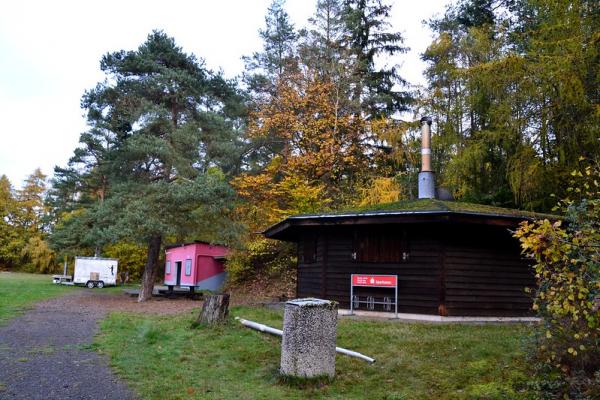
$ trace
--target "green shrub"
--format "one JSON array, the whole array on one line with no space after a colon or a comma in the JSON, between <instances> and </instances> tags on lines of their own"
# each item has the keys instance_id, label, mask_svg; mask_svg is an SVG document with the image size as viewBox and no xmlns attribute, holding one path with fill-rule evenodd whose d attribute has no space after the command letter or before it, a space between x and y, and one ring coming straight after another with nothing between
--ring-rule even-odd
<instances>
[{"instance_id":1,"label":"green shrub","mask_svg":"<svg viewBox=\"0 0 600 400\"><path fill-rule=\"evenodd\" d=\"M109 258L114 258L119 260L118 270L120 275L124 276L125 273L128 273L128 277L130 281L135 282L139 281L143 273L147 256L147 249L143 246L133 243L121 241L107 246L104 250L103 255Z\"/></svg>"},{"instance_id":2,"label":"green shrub","mask_svg":"<svg viewBox=\"0 0 600 400\"><path fill-rule=\"evenodd\" d=\"M239 284L255 277L260 274L265 277L274 277L285 275L289 270L294 268L296 264L295 246L293 244L262 238L257 238L246 242L246 249L235 250L228 258L227 267L229 282L233 284Z\"/></svg>"},{"instance_id":3,"label":"green shrub","mask_svg":"<svg viewBox=\"0 0 600 400\"><path fill-rule=\"evenodd\" d=\"M21 252L22 259L24 260L23 269L28 272L39 273L52 273L58 271L60 267L57 265L54 251L52 251L45 240L40 235L30 237L22 249Z\"/></svg>"},{"instance_id":4,"label":"green shrub","mask_svg":"<svg viewBox=\"0 0 600 400\"><path fill-rule=\"evenodd\" d=\"M560 200L557 207L565 214L565 219L552 222L548 220L523 223L515 235L520 239L523 252L535 260L535 271L538 285L533 307L542 319L543 323L535 338L537 347L534 357L539 372L536 385L543 398L567 398L590 399L600 394L600 351L599 347L600 329L600 168L589 166L573 173L572 187L568 189L571 198Z\"/></svg>"}]
</instances>

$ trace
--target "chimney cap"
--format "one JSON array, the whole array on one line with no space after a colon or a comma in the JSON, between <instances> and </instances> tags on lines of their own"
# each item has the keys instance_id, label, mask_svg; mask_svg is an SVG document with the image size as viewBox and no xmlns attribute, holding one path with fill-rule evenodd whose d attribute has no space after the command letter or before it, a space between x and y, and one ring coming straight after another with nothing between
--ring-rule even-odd
<instances>
[{"instance_id":1,"label":"chimney cap","mask_svg":"<svg viewBox=\"0 0 600 400\"><path fill-rule=\"evenodd\" d=\"M432 124L432 117L430 116L423 116L420 121L421 123L426 122L430 125Z\"/></svg>"}]
</instances>

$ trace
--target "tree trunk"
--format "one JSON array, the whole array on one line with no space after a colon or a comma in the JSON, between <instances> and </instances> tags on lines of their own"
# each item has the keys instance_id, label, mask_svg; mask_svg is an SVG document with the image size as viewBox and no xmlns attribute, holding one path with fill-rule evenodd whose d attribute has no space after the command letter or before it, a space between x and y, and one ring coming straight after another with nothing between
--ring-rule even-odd
<instances>
[{"instance_id":1,"label":"tree trunk","mask_svg":"<svg viewBox=\"0 0 600 400\"><path fill-rule=\"evenodd\" d=\"M138 302L142 302L151 298L154 286L155 272L157 268L161 245L162 240L161 236L154 236L149 240L148 244L147 259L142 279L141 286L138 298Z\"/></svg>"},{"instance_id":2,"label":"tree trunk","mask_svg":"<svg viewBox=\"0 0 600 400\"><path fill-rule=\"evenodd\" d=\"M202 310L197 320L197 324L206 325L213 325L223 323L228 314L229 301L230 295L228 294L222 294L218 295L209 295L205 297L205 299Z\"/></svg>"}]
</instances>

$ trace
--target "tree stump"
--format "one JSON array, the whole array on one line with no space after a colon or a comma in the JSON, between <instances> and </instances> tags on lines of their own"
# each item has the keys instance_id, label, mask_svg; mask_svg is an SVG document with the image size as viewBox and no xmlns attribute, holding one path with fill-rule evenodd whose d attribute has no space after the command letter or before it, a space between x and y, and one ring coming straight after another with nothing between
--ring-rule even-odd
<instances>
[{"instance_id":1,"label":"tree stump","mask_svg":"<svg viewBox=\"0 0 600 400\"><path fill-rule=\"evenodd\" d=\"M204 303L200 314L197 321L197 324L204 325L213 325L223 323L228 315L228 310L230 294L219 294L217 295L209 295L205 297Z\"/></svg>"}]
</instances>

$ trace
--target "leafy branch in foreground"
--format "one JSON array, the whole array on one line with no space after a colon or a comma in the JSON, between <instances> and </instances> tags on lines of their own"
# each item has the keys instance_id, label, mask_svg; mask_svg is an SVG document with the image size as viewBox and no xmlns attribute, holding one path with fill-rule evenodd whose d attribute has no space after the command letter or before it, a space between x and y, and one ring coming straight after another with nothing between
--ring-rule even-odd
<instances>
[{"instance_id":1,"label":"leafy branch in foreground","mask_svg":"<svg viewBox=\"0 0 600 400\"><path fill-rule=\"evenodd\" d=\"M566 219L553 222L546 220L523 223L515 235L520 241L524 253L535 260L535 270L538 286L533 307L543 320L543 331L539 331L537 356L541 372L553 378L553 389L546 388L543 396L554 398L589 396L600 391L600 278L600 169L598 165L585 167L572 173L571 187L567 191L571 197L558 201L557 209L564 213Z\"/></svg>"}]
</instances>

